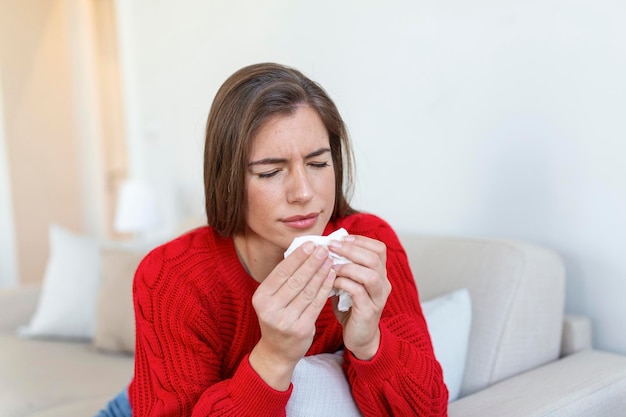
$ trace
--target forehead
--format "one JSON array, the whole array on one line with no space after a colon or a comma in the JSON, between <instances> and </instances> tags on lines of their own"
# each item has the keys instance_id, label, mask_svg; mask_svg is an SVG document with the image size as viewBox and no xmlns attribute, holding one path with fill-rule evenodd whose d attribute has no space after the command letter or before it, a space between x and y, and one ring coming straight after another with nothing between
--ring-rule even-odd
<instances>
[{"instance_id":1,"label":"forehead","mask_svg":"<svg viewBox=\"0 0 626 417\"><path fill-rule=\"evenodd\" d=\"M252 139L250 159L254 159L293 152L302 153L307 153L315 149L329 146L329 136L325 126L320 116L315 109L309 106L298 106L294 114L273 116L262 125Z\"/></svg>"}]
</instances>

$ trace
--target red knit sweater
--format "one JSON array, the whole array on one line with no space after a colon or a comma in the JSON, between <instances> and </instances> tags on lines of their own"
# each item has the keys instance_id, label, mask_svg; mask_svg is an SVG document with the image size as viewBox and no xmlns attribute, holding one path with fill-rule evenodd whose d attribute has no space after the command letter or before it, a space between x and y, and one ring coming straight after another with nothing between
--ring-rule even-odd
<instances>
[{"instance_id":1,"label":"red knit sweater","mask_svg":"<svg viewBox=\"0 0 626 417\"><path fill-rule=\"evenodd\" d=\"M248 354L260 339L260 329L251 299L259 284L246 273L238 259L232 238L222 238L208 226L195 230L153 250L140 264L134 279L134 297L136 320L135 376L129 390L134 417L155 416L283 416L292 388L284 392L274 390L259 377L249 364ZM327 225L325 235L343 226L351 234L365 235L380 240L387 245L387 272L393 288L380 321L381 343L378 353L369 361L361 361L346 351L344 358L344 367L352 388L354 398L364 416L445 416L447 412L447 393L440 366L434 356L431 342L418 300L417 292L405 253L396 235L387 223L377 217L366 214L355 214ZM317 320L317 330L312 346L306 355L334 352L342 348L342 330L328 302Z\"/></svg>"}]
</instances>

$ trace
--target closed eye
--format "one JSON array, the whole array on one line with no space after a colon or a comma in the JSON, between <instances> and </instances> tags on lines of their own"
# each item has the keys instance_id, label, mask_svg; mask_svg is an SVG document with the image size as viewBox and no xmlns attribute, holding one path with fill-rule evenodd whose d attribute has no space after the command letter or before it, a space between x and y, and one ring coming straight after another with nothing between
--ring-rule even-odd
<instances>
[{"instance_id":1,"label":"closed eye","mask_svg":"<svg viewBox=\"0 0 626 417\"><path fill-rule=\"evenodd\" d=\"M328 167L331 165L327 162L323 162L319 163L310 163L309 165L315 168L323 168Z\"/></svg>"},{"instance_id":2,"label":"closed eye","mask_svg":"<svg viewBox=\"0 0 626 417\"><path fill-rule=\"evenodd\" d=\"M266 172L257 174L259 178L270 178L275 176L279 171L280 170L273 170L275 171Z\"/></svg>"}]
</instances>

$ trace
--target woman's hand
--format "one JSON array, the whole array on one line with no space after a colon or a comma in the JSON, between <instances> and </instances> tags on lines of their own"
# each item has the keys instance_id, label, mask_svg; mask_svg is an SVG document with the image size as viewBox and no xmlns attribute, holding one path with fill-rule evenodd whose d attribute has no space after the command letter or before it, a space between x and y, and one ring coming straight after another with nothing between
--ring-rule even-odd
<instances>
[{"instance_id":1,"label":"woman's hand","mask_svg":"<svg viewBox=\"0 0 626 417\"><path fill-rule=\"evenodd\" d=\"M315 323L330 294L335 276L328 250L308 242L303 245L281 262L276 267L261 284L253 296L252 302L260 323L261 339L249 355L250 365L269 385L278 390L285 390L289 388L293 370L298 361L305 355L312 343L316 328Z\"/></svg>"},{"instance_id":2,"label":"woman's hand","mask_svg":"<svg viewBox=\"0 0 626 417\"><path fill-rule=\"evenodd\" d=\"M337 299L333 302L335 314L343 327L343 336L345 347L352 352L355 357L364 360L369 360L377 353L380 343L379 321L391 290L391 285L387 277L386 262L386 245L379 241L363 236L351 235L346 237L341 241L332 241L329 247L331 251L348 259L353 262L333 267L338 274L333 287L346 291L352 296L353 306L346 312L337 311Z\"/></svg>"}]
</instances>

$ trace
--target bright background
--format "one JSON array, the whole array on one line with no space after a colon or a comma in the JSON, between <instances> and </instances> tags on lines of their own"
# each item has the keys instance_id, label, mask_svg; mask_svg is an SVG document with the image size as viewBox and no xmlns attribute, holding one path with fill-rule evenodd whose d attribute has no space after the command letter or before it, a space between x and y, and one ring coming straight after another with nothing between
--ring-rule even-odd
<instances>
[{"instance_id":1,"label":"bright background","mask_svg":"<svg viewBox=\"0 0 626 417\"><path fill-rule=\"evenodd\" d=\"M398 231L440 235L463 235L521 239L546 246L563 255L567 270L566 311L592 317L595 347L626 354L626 209L626 3L606 0L480 0L469 3L458 0L335 1L233 0L226 2L199 0L130 0L115 2L123 84L129 175L157 184L166 228L174 228L183 217L202 215L202 153L204 124L213 96L226 77L244 65L262 61L275 61L297 67L326 88L345 118L356 148L358 179L355 206L386 218ZM90 230L90 215L86 212L86 230Z\"/></svg>"}]
</instances>

